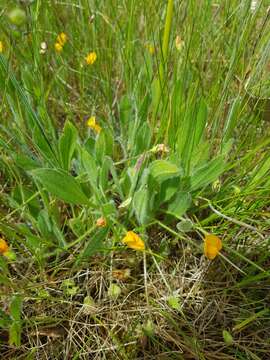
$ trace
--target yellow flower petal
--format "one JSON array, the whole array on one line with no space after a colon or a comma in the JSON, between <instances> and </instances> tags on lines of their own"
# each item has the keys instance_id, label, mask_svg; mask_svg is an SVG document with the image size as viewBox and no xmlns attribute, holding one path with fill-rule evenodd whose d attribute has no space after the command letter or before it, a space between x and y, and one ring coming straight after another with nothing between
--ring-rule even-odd
<instances>
[{"instance_id":1,"label":"yellow flower petal","mask_svg":"<svg viewBox=\"0 0 270 360\"><path fill-rule=\"evenodd\" d=\"M87 123L88 127L92 128L93 127L96 125L96 120L95 116L91 116L87 121Z\"/></svg>"},{"instance_id":2,"label":"yellow flower petal","mask_svg":"<svg viewBox=\"0 0 270 360\"><path fill-rule=\"evenodd\" d=\"M0 238L0 254L5 254L9 249L9 247L7 243L4 239Z\"/></svg>"},{"instance_id":3,"label":"yellow flower petal","mask_svg":"<svg viewBox=\"0 0 270 360\"><path fill-rule=\"evenodd\" d=\"M2 41L0 41L0 52L1 54L4 50L4 46Z\"/></svg>"},{"instance_id":4,"label":"yellow flower petal","mask_svg":"<svg viewBox=\"0 0 270 360\"><path fill-rule=\"evenodd\" d=\"M63 47L64 45L67 41L67 35L63 32L61 32L57 37L57 43L58 43Z\"/></svg>"},{"instance_id":5,"label":"yellow flower petal","mask_svg":"<svg viewBox=\"0 0 270 360\"><path fill-rule=\"evenodd\" d=\"M56 42L55 45L55 49L57 52L61 52L63 49L63 47L60 43Z\"/></svg>"},{"instance_id":6,"label":"yellow flower petal","mask_svg":"<svg viewBox=\"0 0 270 360\"><path fill-rule=\"evenodd\" d=\"M215 235L209 234L205 236L204 243L204 253L207 258L211 260L213 260L219 253L222 248L222 243L219 237L218 237Z\"/></svg>"},{"instance_id":7,"label":"yellow flower petal","mask_svg":"<svg viewBox=\"0 0 270 360\"><path fill-rule=\"evenodd\" d=\"M93 130L97 133L99 134L102 129L96 122L96 120L95 116L91 116L87 121L87 126Z\"/></svg>"},{"instance_id":8,"label":"yellow flower petal","mask_svg":"<svg viewBox=\"0 0 270 360\"><path fill-rule=\"evenodd\" d=\"M86 62L88 65L92 65L96 60L97 59L97 55L96 52L90 52L85 58Z\"/></svg>"},{"instance_id":9,"label":"yellow flower petal","mask_svg":"<svg viewBox=\"0 0 270 360\"><path fill-rule=\"evenodd\" d=\"M98 125L96 123L96 126L94 128L95 132L99 134L101 132L102 128Z\"/></svg>"},{"instance_id":10,"label":"yellow flower petal","mask_svg":"<svg viewBox=\"0 0 270 360\"><path fill-rule=\"evenodd\" d=\"M122 241L122 242L130 248L136 250L141 250L139 251L145 250L145 246L144 242L137 234L132 231L128 231Z\"/></svg>"}]
</instances>

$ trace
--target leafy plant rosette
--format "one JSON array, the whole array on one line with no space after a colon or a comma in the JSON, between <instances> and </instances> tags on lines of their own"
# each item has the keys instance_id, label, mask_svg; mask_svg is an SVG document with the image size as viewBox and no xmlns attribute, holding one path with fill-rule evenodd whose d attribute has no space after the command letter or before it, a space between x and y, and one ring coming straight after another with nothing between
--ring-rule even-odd
<instances>
[{"instance_id":1,"label":"leafy plant rosette","mask_svg":"<svg viewBox=\"0 0 270 360\"><path fill-rule=\"evenodd\" d=\"M167 159L163 159L153 160L143 171L137 188L133 197L133 208L139 223L144 224L156 217L161 213L180 219L188 210L192 204L192 199L198 191L215 181L224 170L225 165L223 155L216 158L198 165L192 170L190 175L186 174L181 166L181 160L177 158L177 154L174 154Z\"/></svg>"},{"instance_id":2,"label":"leafy plant rosette","mask_svg":"<svg viewBox=\"0 0 270 360\"><path fill-rule=\"evenodd\" d=\"M104 248L104 240L109 236L109 229L115 230L118 237L123 235L118 233L137 226L145 226L161 216L166 222L173 218L180 219L192 207L192 200L199 192L217 179L225 169L225 154L221 154L211 159L209 155L210 144L204 139L203 132L207 117L204 104L200 101L198 115L200 126L195 128L193 136L193 146L187 149L180 143L172 151L163 144L158 144L151 147L152 134L146 118L132 121L132 105L125 96L120 102L120 112L123 104L127 105L122 117L130 120L122 123L123 130L119 141L110 126L103 126L98 133L90 131L85 139L80 138L77 127L67 120L61 133L56 132L49 118L45 120L34 111L31 101L22 87L11 72L6 82L1 82L7 92L15 121L22 131L5 134L2 128L2 133L11 139L8 144L1 138L1 149L18 173L19 180L10 195L6 195L5 201L17 211L27 206L29 212L26 216L31 223L31 227L24 224L16 225L17 233L25 237L27 245L34 255L42 258L47 249L53 247L68 249L89 236L91 240L86 246L83 252L87 257ZM7 62L1 57L1 76L9 73ZM10 171L10 166L3 162L7 177L14 181L14 172ZM100 229L95 225L99 217L104 217L107 226ZM127 151L119 149L118 141ZM75 235L77 239L70 241Z\"/></svg>"}]
</instances>

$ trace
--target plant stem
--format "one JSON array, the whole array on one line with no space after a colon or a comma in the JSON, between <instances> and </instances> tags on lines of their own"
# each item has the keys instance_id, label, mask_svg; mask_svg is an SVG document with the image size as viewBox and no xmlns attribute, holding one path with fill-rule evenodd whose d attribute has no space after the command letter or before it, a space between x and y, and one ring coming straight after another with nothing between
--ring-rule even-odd
<instances>
[{"instance_id":1,"label":"plant stem","mask_svg":"<svg viewBox=\"0 0 270 360\"><path fill-rule=\"evenodd\" d=\"M170 38L172 21L173 15L173 0L168 0L166 14L165 26L164 31L162 43L162 47L160 63L159 67L158 80L159 81L154 82L154 87L156 86L153 99L154 109L154 113L156 116L159 105L159 103L161 99L161 91L164 87L164 80L165 66L167 61L168 55L169 42Z\"/></svg>"}]
</instances>

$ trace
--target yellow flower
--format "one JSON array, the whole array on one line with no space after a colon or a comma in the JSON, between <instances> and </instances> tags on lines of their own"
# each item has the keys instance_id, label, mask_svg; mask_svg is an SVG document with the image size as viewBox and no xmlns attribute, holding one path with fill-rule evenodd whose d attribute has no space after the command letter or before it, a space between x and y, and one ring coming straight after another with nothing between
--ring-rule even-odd
<instances>
[{"instance_id":1,"label":"yellow flower","mask_svg":"<svg viewBox=\"0 0 270 360\"><path fill-rule=\"evenodd\" d=\"M105 218L103 217L101 217L97 219L96 224L97 227L106 227L107 223Z\"/></svg>"},{"instance_id":2,"label":"yellow flower","mask_svg":"<svg viewBox=\"0 0 270 360\"><path fill-rule=\"evenodd\" d=\"M96 122L96 120L95 116L91 116L87 121L87 126L93 130L97 133L99 134L102 129Z\"/></svg>"},{"instance_id":3,"label":"yellow flower","mask_svg":"<svg viewBox=\"0 0 270 360\"><path fill-rule=\"evenodd\" d=\"M63 32L61 32L57 37L57 43L58 43L63 47L67 41L67 35Z\"/></svg>"},{"instance_id":4,"label":"yellow flower","mask_svg":"<svg viewBox=\"0 0 270 360\"><path fill-rule=\"evenodd\" d=\"M215 235L209 234L205 236L204 243L204 253L207 258L211 260L213 260L219 253L222 248L222 243L219 237L218 237Z\"/></svg>"},{"instance_id":5,"label":"yellow flower","mask_svg":"<svg viewBox=\"0 0 270 360\"><path fill-rule=\"evenodd\" d=\"M2 41L0 41L0 52L1 54L4 50L4 46Z\"/></svg>"},{"instance_id":6,"label":"yellow flower","mask_svg":"<svg viewBox=\"0 0 270 360\"><path fill-rule=\"evenodd\" d=\"M87 64L90 65L94 64L95 60L96 62L97 56L96 52L90 52L85 58Z\"/></svg>"},{"instance_id":7,"label":"yellow flower","mask_svg":"<svg viewBox=\"0 0 270 360\"><path fill-rule=\"evenodd\" d=\"M136 250L145 250L145 246L144 242L137 234L132 231L128 231L122 241L122 242L130 248Z\"/></svg>"},{"instance_id":8,"label":"yellow flower","mask_svg":"<svg viewBox=\"0 0 270 360\"><path fill-rule=\"evenodd\" d=\"M4 239L0 238L0 254L4 254L9 251L9 247L7 243Z\"/></svg>"},{"instance_id":9,"label":"yellow flower","mask_svg":"<svg viewBox=\"0 0 270 360\"><path fill-rule=\"evenodd\" d=\"M63 47L60 43L56 42L54 46L55 46L56 53L57 52L61 52L63 49Z\"/></svg>"}]
</instances>

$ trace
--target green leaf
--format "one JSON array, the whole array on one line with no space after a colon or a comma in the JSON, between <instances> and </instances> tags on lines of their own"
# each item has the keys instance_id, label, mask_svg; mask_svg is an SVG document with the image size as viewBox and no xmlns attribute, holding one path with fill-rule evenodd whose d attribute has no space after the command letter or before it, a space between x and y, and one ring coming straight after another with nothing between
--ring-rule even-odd
<instances>
[{"instance_id":1,"label":"green leaf","mask_svg":"<svg viewBox=\"0 0 270 360\"><path fill-rule=\"evenodd\" d=\"M118 284L113 283L109 286L108 291L108 297L113 300L116 300L118 298L122 291L120 287L120 286L116 285Z\"/></svg>"},{"instance_id":2,"label":"green leaf","mask_svg":"<svg viewBox=\"0 0 270 360\"><path fill-rule=\"evenodd\" d=\"M179 192L171 203L169 203L167 211L167 213L172 215L176 217L177 218L179 218L186 213L186 212L189 208L191 204L191 195L187 192Z\"/></svg>"},{"instance_id":3,"label":"green leaf","mask_svg":"<svg viewBox=\"0 0 270 360\"><path fill-rule=\"evenodd\" d=\"M153 177L157 182L161 183L166 180L180 175L180 169L174 164L168 161L164 160L157 160L153 162L152 162L150 166L150 172Z\"/></svg>"},{"instance_id":4,"label":"green leaf","mask_svg":"<svg viewBox=\"0 0 270 360\"><path fill-rule=\"evenodd\" d=\"M109 186L109 172L111 163L109 158L105 156L103 160L101 168L99 174L99 185L105 193Z\"/></svg>"},{"instance_id":5,"label":"green leaf","mask_svg":"<svg viewBox=\"0 0 270 360\"><path fill-rule=\"evenodd\" d=\"M192 230L193 228L193 224L191 220L189 219L185 219L183 220L182 220L176 225L177 229L181 232L188 232Z\"/></svg>"},{"instance_id":6,"label":"green leaf","mask_svg":"<svg viewBox=\"0 0 270 360\"><path fill-rule=\"evenodd\" d=\"M27 203L27 206L32 216L36 217L39 211L40 205L37 194L38 193L34 192L25 186L17 185L19 186L14 187L13 191L11 193L11 199L17 202L17 206L19 205L23 206L24 203Z\"/></svg>"},{"instance_id":7,"label":"green leaf","mask_svg":"<svg viewBox=\"0 0 270 360\"><path fill-rule=\"evenodd\" d=\"M88 178L92 185L96 186L97 185L98 173L98 169L95 158L86 150L85 149L81 149L81 158L83 166L86 171L88 175Z\"/></svg>"},{"instance_id":8,"label":"green leaf","mask_svg":"<svg viewBox=\"0 0 270 360\"><path fill-rule=\"evenodd\" d=\"M222 330L224 331L222 333L225 344L229 346L233 344L233 338L231 334L226 330Z\"/></svg>"},{"instance_id":9,"label":"green leaf","mask_svg":"<svg viewBox=\"0 0 270 360\"><path fill-rule=\"evenodd\" d=\"M197 145L196 150L193 152L190 164L191 172L191 173L198 167L200 167L204 165L209 159L210 145L208 141L204 141L206 142L201 142L201 143Z\"/></svg>"},{"instance_id":10,"label":"green leaf","mask_svg":"<svg viewBox=\"0 0 270 360\"><path fill-rule=\"evenodd\" d=\"M112 156L113 152L114 142L113 136L110 130L108 129L102 129L97 138L95 146L95 151L97 160L102 164L106 155L111 156Z\"/></svg>"},{"instance_id":11,"label":"green leaf","mask_svg":"<svg viewBox=\"0 0 270 360\"><path fill-rule=\"evenodd\" d=\"M112 218L117 216L117 211L116 206L113 200L110 200L109 202L102 205L102 212L106 218Z\"/></svg>"},{"instance_id":12,"label":"green leaf","mask_svg":"<svg viewBox=\"0 0 270 360\"><path fill-rule=\"evenodd\" d=\"M43 156L43 158L47 160L49 164L50 163L57 164L54 153L51 146L48 142L39 126L35 126L35 127L32 134L33 141L36 147Z\"/></svg>"},{"instance_id":13,"label":"green leaf","mask_svg":"<svg viewBox=\"0 0 270 360\"><path fill-rule=\"evenodd\" d=\"M252 188L256 186L261 183L262 180L266 180L267 179L269 175L270 165L270 158L268 154L265 157L265 159L261 160L259 164L252 173L252 178L248 186Z\"/></svg>"},{"instance_id":14,"label":"green leaf","mask_svg":"<svg viewBox=\"0 0 270 360\"><path fill-rule=\"evenodd\" d=\"M54 219L52 219L53 225L53 233L55 237L58 241L59 247L65 248L64 247L66 246L65 235L64 237L63 233L57 224Z\"/></svg>"},{"instance_id":15,"label":"green leaf","mask_svg":"<svg viewBox=\"0 0 270 360\"><path fill-rule=\"evenodd\" d=\"M155 194L155 186L152 186L151 182L153 182L151 176L150 178L150 173L149 169L144 169L142 174L139 180L140 184L140 186L138 190L134 193L133 198L133 208L135 211L136 216L138 220L142 225L148 222L150 217L151 212L153 207L153 202ZM150 191L149 189L151 189L151 193Z\"/></svg>"},{"instance_id":16,"label":"green leaf","mask_svg":"<svg viewBox=\"0 0 270 360\"><path fill-rule=\"evenodd\" d=\"M41 251L41 247L43 246L44 242L44 240L40 238L40 236L31 235L27 235L25 240L27 247L32 254L38 256L39 256Z\"/></svg>"},{"instance_id":17,"label":"green leaf","mask_svg":"<svg viewBox=\"0 0 270 360\"><path fill-rule=\"evenodd\" d=\"M14 160L19 167L27 171L35 169L39 167L40 167L39 163L35 160L30 157L23 154L17 154L14 156Z\"/></svg>"},{"instance_id":18,"label":"green leaf","mask_svg":"<svg viewBox=\"0 0 270 360\"><path fill-rule=\"evenodd\" d=\"M10 307L10 313L12 321L12 323L9 330L9 344L11 345L20 346L21 342L21 317L22 303L22 299L20 295L14 295L11 302Z\"/></svg>"},{"instance_id":19,"label":"green leaf","mask_svg":"<svg viewBox=\"0 0 270 360\"><path fill-rule=\"evenodd\" d=\"M134 150L135 150L133 154L135 155L142 154L145 150L149 149L150 144L151 140L151 131L149 125L148 126L147 122L144 122L142 126L138 129L137 133L136 133Z\"/></svg>"},{"instance_id":20,"label":"green leaf","mask_svg":"<svg viewBox=\"0 0 270 360\"><path fill-rule=\"evenodd\" d=\"M0 283L1 285L12 286L12 284L8 277L4 276L5 275L0 274ZM1 322L1 318L0 316L0 320ZM1 308L0 310L1 312ZM1 328L1 324L0 326Z\"/></svg>"},{"instance_id":21,"label":"green leaf","mask_svg":"<svg viewBox=\"0 0 270 360\"><path fill-rule=\"evenodd\" d=\"M213 182L214 181L224 172L225 168L225 164L224 160L222 156L220 156L216 158L207 163L192 174L190 181L191 186L191 190L193 191L203 187Z\"/></svg>"},{"instance_id":22,"label":"green leaf","mask_svg":"<svg viewBox=\"0 0 270 360\"><path fill-rule=\"evenodd\" d=\"M102 131L104 134L106 142L106 152L105 154L110 157L114 156L113 155L114 147L114 136L112 132L111 132L109 128L104 128Z\"/></svg>"},{"instance_id":23,"label":"green leaf","mask_svg":"<svg viewBox=\"0 0 270 360\"><path fill-rule=\"evenodd\" d=\"M35 146L37 146L50 163L57 162L54 150L51 143L51 139L48 138L45 132L41 119L33 109L26 91L19 83L14 75L14 73L5 58L0 54L0 87L3 93L7 94L8 99L12 99L12 103L16 106L10 106L11 110L16 116L17 118L22 119L21 124L23 127L26 123L29 133L34 128L33 140Z\"/></svg>"},{"instance_id":24,"label":"green leaf","mask_svg":"<svg viewBox=\"0 0 270 360\"><path fill-rule=\"evenodd\" d=\"M103 241L106 237L108 233L108 229L104 228L99 230L89 238L88 242L85 248L81 254L79 256L76 262L77 266L78 265L84 260L85 260L94 255L99 251L104 249Z\"/></svg>"},{"instance_id":25,"label":"green leaf","mask_svg":"<svg viewBox=\"0 0 270 360\"><path fill-rule=\"evenodd\" d=\"M59 141L59 149L61 157L63 169L68 170L69 170L72 157L76 146L76 142L78 137L78 133L77 130L71 122L67 121L65 124L64 128L63 133Z\"/></svg>"},{"instance_id":26,"label":"green leaf","mask_svg":"<svg viewBox=\"0 0 270 360\"><path fill-rule=\"evenodd\" d=\"M124 131L127 125L128 125L132 118L132 109L133 111L132 105L132 101L127 95L123 95L119 102L119 107L120 117L119 115L120 123L122 128L122 132Z\"/></svg>"},{"instance_id":27,"label":"green leaf","mask_svg":"<svg viewBox=\"0 0 270 360\"><path fill-rule=\"evenodd\" d=\"M199 103L198 106L199 108L197 114L196 121L196 125L194 135L194 147L198 145L200 142L202 138L204 130L206 125L207 119L207 106L204 99L202 98Z\"/></svg>"},{"instance_id":28,"label":"green leaf","mask_svg":"<svg viewBox=\"0 0 270 360\"><path fill-rule=\"evenodd\" d=\"M177 296L173 295L168 298L168 303L169 305L172 309L180 311L181 310L181 306L179 300L179 298Z\"/></svg>"},{"instance_id":29,"label":"green leaf","mask_svg":"<svg viewBox=\"0 0 270 360\"><path fill-rule=\"evenodd\" d=\"M104 131L101 131L98 136L96 141L95 148L96 157L99 162L102 163L106 153L106 139Z\"/></svg>"},{"instance_id":30,"label":"green leaf","mask_svg":"<svg viewBox=\"0 0 270 360\"><path fill-rule=\"evenodd\" d=\"M180 178L178 177L170 179L169 179L163 182L160 187L160 190L158 194L158 202L161 203L168 202L176 193L179 189L180 185Z\"/></svg>"},{"instance_id":31,"label":"green leaf","mask_svg":"<svg viewBox=\"0 0 270 360\"><path fill-rule=\"evenodd\" d=\"M243 101L239 95L232 103L232 104L228 113L228 115L224 125L223 134L223 138L222 145L228 141L233 135L233 133L236 127L237 122L239 118L239 114L243 111Z\"/></svg>"},{"instance_id":32,"label":"green leaf","mask_svg":"<svg viewBox=\"0 0 270 360\"><path fill-rule=\"evenodd\" d=\"M88 154L94 154L95 150L95 146L96 142L95 139L90 136L84 144L84 148L90 153Z\"/></svg>"},{"instance_id":33,"label":"green leaf","mask_svg":"<svg viewBox=\"0 0 270 360\"><path fill-rule=\"evenodd\" d=\"M75 178L60 170L43 168L41 169L34 170L31 172L33 176L37 178L45 188L45 189L53 195L62 200L68 203L80 205L81 204L88 204L88 199L82 190L80 185Z\"/></svg>"},{"instance_id":34,"label":"green leaf","mask_svg":"<svg viewBox=\"0 0 270 360\"><path fill-rule=\"evenodd\" d=\"M135 192L133 200L133 208L134 208L137 219L141 225L145 225L149 220L150 210L150 201L151 203L150 195L149 191L147 187L143 187L145 188L141 188L136 192Z\"/></svg>"},{"instance_id":35,"label":"green leaf","mask_svg":"<svg viewBox=\"0 0 270 360\"><path fill-rule=\"evenodd\" d=\"M40 211L37 218L37 226L40 232L44 237L49 238L51 237L52 231L52 227L51 220L47 211L47 210L44 209Z\"/></svg>"},{"instance_id":36,"label":"green leaf","mask_svg":"<svg viewBox=\"0 0 270 360\"><path fill-rule=\"evenodd\" d=\"M124 199L124 195L122 189L121 182L120 184L120 179L118 177L117 171L114 164L113 160L110 158L108 158L110 163L110 170L113 180L114 183L116 187L116 189L122 200Z\"/></svg>"}]
</instances>

